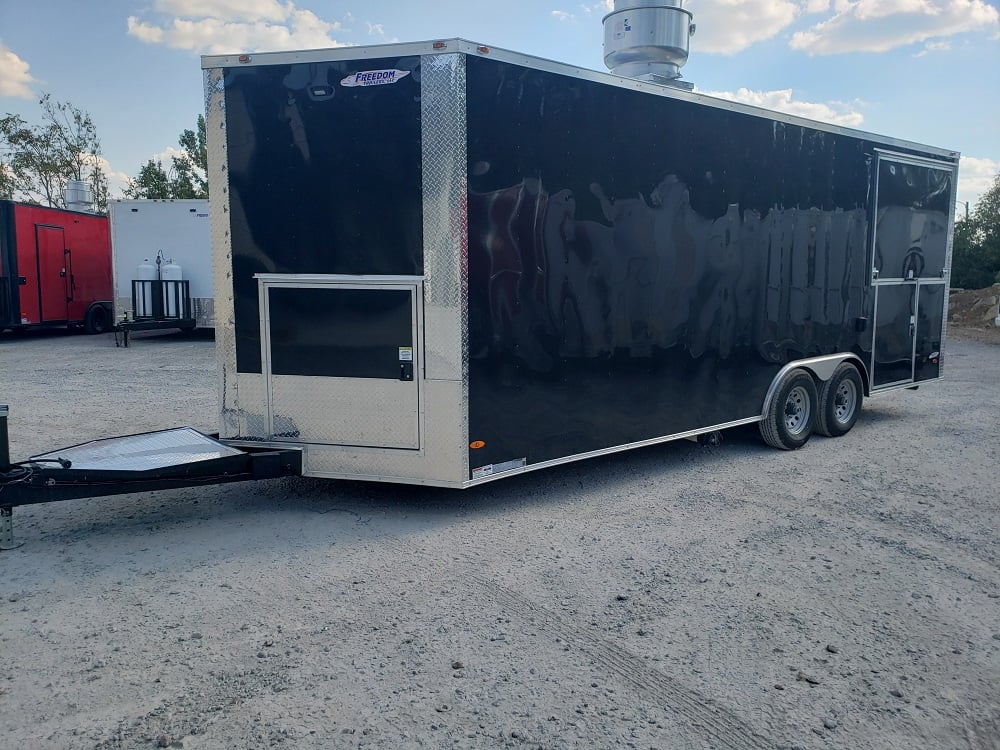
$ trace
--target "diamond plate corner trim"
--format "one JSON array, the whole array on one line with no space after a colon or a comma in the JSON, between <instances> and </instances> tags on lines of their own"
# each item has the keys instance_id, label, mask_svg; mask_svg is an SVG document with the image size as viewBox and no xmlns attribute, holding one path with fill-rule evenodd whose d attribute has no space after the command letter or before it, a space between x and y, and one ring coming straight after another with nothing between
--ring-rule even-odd
<instances>
[{"instance_id":1,"label":"diamond plate corner trim","mask_svg":"<svg viewBox=\"0 0 1000 750\"><path fill-rule=\"evenodd\" d=\"M469 441L469 346L468 309L469 290L467 274L469 249L468 213L466 87L465 54L423 55L420 61L420 110L423 176L424 238L424 345L426 380L450 380L460 382L461 396L453 423L436 435L437 447L449 455L452 449L459 451L443 472L449 475L454 471L463 481L469 474L468 451L463 448ZM445 406L433 403L433 389L428 387L427 413Z\"/></svg>"},{"instance_id":2,"label":"diamond plate corner trim","mask_svg":"<svg viewBox=\"0 0 1000 750\"><path fill-rule=\"evenodd\" d=\"M204 70L209 192L211 196L210 205L210 226L216 333L216 354L219 370L220 436L224 438L246 434L244 420L240 416L235 344L236 340L232 275L232 256L226 127L224 70L220 68Z\"/></svg>"},{"instance_id":3,"label":"diamond plate corner trim","mask_svg":"<svg viewBox=\"0 0 1000 750\"><path fill-rule=\"evenodd\" d=\"M465 370L464 354L467 337L465 318L467 283L462 271L467 254L466 175L467 165L465 91L466 79L465 56L461 54L423 55L421 62L422 183L426 325L426 375L428 379L464 380Z\"/></svg>"},{"instance_id":4,"label":"diamond plate corner trim","mask_svg":"<svg viewBox=\"0 0 1000 750\"><path fill-rule=\"evenodd\" d=\"M455 417L454 424L436 434L437 447L452 457L444 471L448 478L465 480L468 476L469 393L468 388L468 285L466 272L468 261L466 71L466 59L464 54L422 55L421 64L422 191L423 193L425 370L427 381L442 380L460 381L461 402L457 405L433 404L433 389L427 388L426 413L447 408Z\"/></svg>"}]
</instances>

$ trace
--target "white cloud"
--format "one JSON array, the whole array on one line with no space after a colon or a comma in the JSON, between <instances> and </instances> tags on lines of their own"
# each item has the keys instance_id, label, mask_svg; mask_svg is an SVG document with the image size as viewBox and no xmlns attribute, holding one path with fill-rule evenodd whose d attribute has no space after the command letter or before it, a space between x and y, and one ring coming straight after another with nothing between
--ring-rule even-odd
<instances>
[{"instance_id":1,"label":"white cloud","mask_svg":"<svg viewBox=\"0 0 1000 750\"><path fill-rule=\"evenodd\" d=\"M368 32L369 36L375 37L378 42L383 43L396 43L400 41L398 37L391 37L387 35L383 24L379 23L366 22Z\"/></svg>"},{"instance_id":2,"label":"white cloud","mask_svg":"<svg viewBox=\"0 0 1000 750\"><path fill-rule=\"evenodd\" d=\"M697 91L699 93L755 106L845 127L860 127L863 122L863 115L843 102L811 102L793 99L793 89L785 89L766 91L756 91L741 87L736 92L722 91Z\"/></svg>"},{"instance_id":3,"label":"white cloud","mask_svg":"<svg viewBox=\"0 0 1000 750\"><path fill-rule=\"evenodd\" d=\"M87 154L83 156L83 162L88 168L96 162L100 167L108 182L108 193L111 198L121 194L124 189L128 186L130 179L128 174L113 169L109 161L104 156L95 156L92 154Z\"/></svg>"},{"instance_id":4,"label":"white cloud","mask_svg":"<svg viewBox=\"0 0 1000 750\"><path fill-rule=\"evenodd\" d=\"M710 2L706 0L696 0L689 6L697 26L697 32L690 43L694 51L729 55L738 53L756 43L776 36L796 19L801 9L799 4L790 0L717 0Z\"/></svg>"},{"instance_id":5,"label":"white cloud","mask_svg":"<svg viewBox=\"0 0 1000 750\"><path fill-rule=\"evenodd\" d=\"M923 57L934 52L943 52L951 50L951 43L947 41L942 41L936 42L932 41L926 43L924 49L914 55L915 58Z\"/></svg>"},{"instance_id":6,"label":"white cloud","mask_svg":"<svg viewBox=\"0 0 1000 750\"><path fill-rule=\"evenodd\" d=\"M324 21L311 11L297 8L293 3L274 0L157 0L156 10L176 15L171 19L152 23L133 16L128 18L128 33L144 42L160 44L204 54L217 54L271 50L324 48L345 46L330 35L340 29L339 23Z\"/></svg>"},{"instance_id":7,"label":"white cloud","mask_svg":"<svg viewBox=\"0 0 1000 750\"><path fill-rule=\"evenodd\" d=\"M161 162L165 170L169 170L172 165L172 159L175 157L181 157L186 155L186 151L173 146L167 146L165 150L152 155L151 159L155 162Z\"/></svg>"},{"instance_id":8,"label":"white cloud","mask_svg":"<svg viewBox=\"0 0 1000 750\"><path fill-rule=\"evenodd\" d=\"M830 0L805 0L803 7L804 12L810 14L819 14L828 12L830 7Z\"/></svg>"},{"instance_id":9,"label":"white cloud","mask_svg":"<svg viewBox=\"0 0 1000 750\"><path fill-rule=\"evenodd\" d=\"M614 0L601 0L600 2L588 4L582 4L578 6L578 9L589 23L595 13L599 13L601 17L614 10ZM554 19L560 22L575 22L577 19L577 15L571 12L563 10L552 10L548 12Z\"/></svg>"},{"instance_id":10,"label":"white cloud","mask_svg":"<svg viewBox=\"0 0 1000 750\"><path fill-rule=\"evenodd\" d=\"M127 18L127 24L128 34L134 36L144 42L154 44L162 43L164 36L164 30L158 27L139 21L134 15Z\"/></svg>"},{"instance_id":11,"label":"white cloud","mask_svg":"<svg viewBox=\"0 0 1000 750\"><path fill-rule=\"evenodd\" d=\"M196 18L216 18L232 21L264 21L285 22L296 7L290 3L284 4L275 0L156 0L154 7L160 12L179 17Z\"/></svg>"},{"instance_id":12,"label":"white cloud","mask_svg":"<svg viewBox=\"0 0 1000 750\"><path fill-rule=\"evenodd\" d=\"M960 159L959 172L958 200L963 203L967 201L974 206L981 196L992 186L993 182L1000 170L1000 162L987 158L980 158L964 156ZM964 213L964 208L960 208Z\"/></svg>"},{"instance_id":13,"label":"white cloud","mask_svg":"<svg viewBox=\"0 0 1000 750\"><path fill-rule=\"evenodd\" d=\"M34 97L30 87L35 81L29 71L30 65L0 42L0 96L7 96L30 99Z\"/></svg>"},{"instance_id":14,"label":"white cloud","mask_svg":"<svg viewBox=\"0 0 1000 750\"><path fill-rule=\"evenodd\" d=\"M1000 29L1000 11L983 0L836 0L834 17L792 35L790 44L792 48L806 51L809 55L826 55L853 52L884 52L902 46L943 38L970 31Z\"/></svg>"}]
</instances>

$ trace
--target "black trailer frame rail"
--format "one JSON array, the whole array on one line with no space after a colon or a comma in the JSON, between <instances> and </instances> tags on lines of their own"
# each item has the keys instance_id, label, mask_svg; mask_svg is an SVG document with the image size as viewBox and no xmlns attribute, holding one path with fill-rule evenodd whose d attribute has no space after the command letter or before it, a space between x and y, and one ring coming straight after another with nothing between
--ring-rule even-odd
<instances>
[{"instance_id":1,"label":"black trailer frame rail","mask_svg":"<svg viewBox=\"0 0 1000 750\"><path fill-rule=\"evenodd\" d=\"M14 464L10 464L7 425L8 406L0 404L0 551L20 546L13 539L12 515L13 507L75 499L88 498L236 482L260 480L302 475L302 451L297 448L282 449L241 447L237 454L143 470L103 469L76 469L64 466L69 461L32 459ZM203 436L213 440L218 436Z\"/></svg>"}]
</instances>

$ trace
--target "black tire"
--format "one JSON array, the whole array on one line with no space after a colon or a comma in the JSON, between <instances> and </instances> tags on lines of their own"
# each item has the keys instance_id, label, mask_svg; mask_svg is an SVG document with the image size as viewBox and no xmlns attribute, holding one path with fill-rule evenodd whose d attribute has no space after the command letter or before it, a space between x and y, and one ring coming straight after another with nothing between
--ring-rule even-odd
<instances>
[{"instance_id":1,"label":"black tire","mask_svg":"<svg viewBox=\"0 0 1000 750\"><path fill-rule=\"evenodd\" d=\"M855 365L845 362L838 366L831 378L822 384L819 393L819 406L816 430L819 434L830 437L836 437L846 434L854 425L861 411L863 399L863 380Z\"/></svg>"},{"instance_id":2,"label":"black tire","mask_svg":"<svg viewBox=\"0 0 1000 750\"><path fill-rule=\"evenodd\" d=\"M108 328L108 315L106 310L103 305L95 304L90 307L86 314L84 322L84 328L87 334L99 334L107 332Z\"/></svg>"},{"instance_id":3,"label":"black tire","mask_svg":"<svg viewBox=\"0 0 1000 750\"><path fill-rule=\"evenodd\" d=\"M802 369L794 369L786 374L780 382L774 396L760 424L760 432L767 445L783 450L795 450L804 446L811 436L816 420L818 397L815 383L810 373Z\"/></svg>"}]
</instances>

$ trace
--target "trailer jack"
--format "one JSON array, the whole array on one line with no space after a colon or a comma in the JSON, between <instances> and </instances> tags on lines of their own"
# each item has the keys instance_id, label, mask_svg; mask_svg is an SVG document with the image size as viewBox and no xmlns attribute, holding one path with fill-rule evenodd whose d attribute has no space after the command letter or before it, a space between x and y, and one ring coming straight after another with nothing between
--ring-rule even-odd
<instances>
[{"instance_id":1,"label":"trailer jack","mask_svg":"<svg viewBox=\"0 0 1000 750\"><path fill-rule=\"evenodd\" d=\"M16 464L10 463L7 427L8 406L0 404L0 551L21 546L14 541L12 515L15 506L170 489L302 475L301 449L236 448L187 426L135 435L97 440L35 456Z\"/></svg>"},{"instance_id":2,"label":"trailer jack","mask_svg":"<svg viewBox=\"0 0 1000 750\"><path fill-rule=\"evenodd\" d=\"M12 511L12 507L0 507L0 551L11 550L21 546L24 542L16 542L13 535Z\"/></svg>"}]
</instances>

